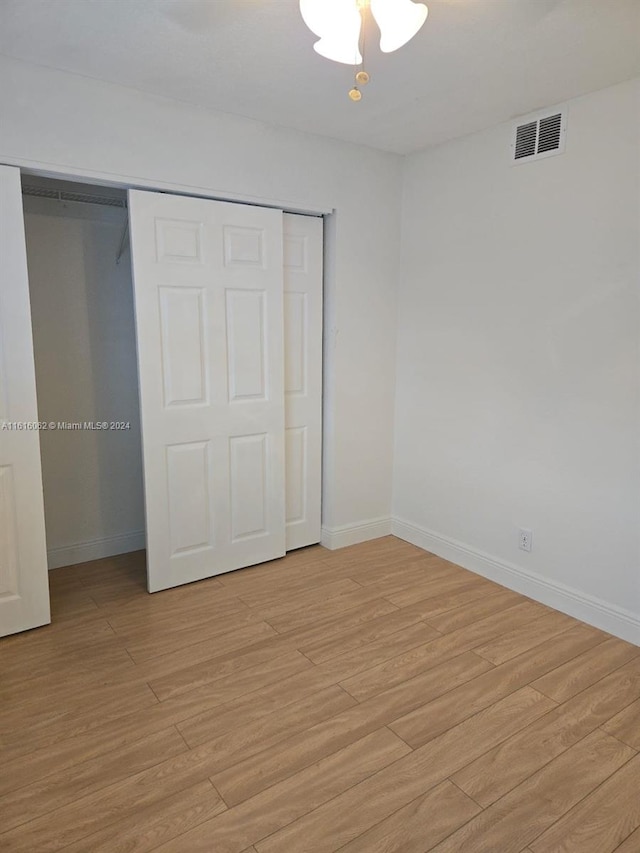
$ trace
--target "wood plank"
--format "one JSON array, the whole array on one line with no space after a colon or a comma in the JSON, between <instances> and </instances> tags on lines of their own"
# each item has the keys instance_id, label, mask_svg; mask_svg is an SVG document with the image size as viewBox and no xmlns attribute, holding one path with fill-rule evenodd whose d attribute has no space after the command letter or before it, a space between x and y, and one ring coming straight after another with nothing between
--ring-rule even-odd
<instances>
[{"instance_id":1,"label":"wood plank","mask_svg":"<svg viewBox=\"0 0 640 853\"><path fill-rule=\"evenodd\" d=\"M336 796L405 756L411 750L387 729L381 729L333 754L257 796L229 810L158 849L164 853L239 853L255 840L266 837L327 802L333 801Z\"/></svg>"},{"instance_id":2,"label":"wood plank","mask_svg":"<svg viewBox=\"0 0 640 853\"><path fill-rule=\"evenodd\" d=\"M413 583L395 592L391 591L385 595L392 603L399 607L406 607L448 592L453 592L471 587L486 589L486 582L467 572L458 574L447 574L438 578L426 580L421 583ZM379 585L375 585L371 588L379 589Z\"/></svg>"},{"instance_id":3,"label":"wood plank","mask_svg":"<svg viewBox=\"0 0 640 853\"><path fill-rule=\"evenodd\" d=\"M149 685L160 701L215 682L227 681L237 674L249 669L269 664L273 659L288 651L287 644L283 644L281 635L273 635L260 642L208 660L184 667L149 681Z\"/></svg>"},{"instance_id":4,"label":"wood plank","mask_svg":"<svg viewBox=\"0 0 640 853\"><path fill-rule=\"evenodd\" d=\"M36 631L30 631L3 638L0 644L0 664L3 673L19 668L27 656L33 664L43 661L47 663L57 662L64 653L91 648L114 642L115 634L105 617L101 619L72 624L67 623L44 626Z\"/></svg>"},{"instance_id":5,"label":"wood plank","mask_svg":"<svg viewBox=\"0 0 640 853\"><path fill-rule=\"evenodd\" d=\"M502 589L485 591L484 587L478 586L463 594L451 597L451 606L423 614L425 621L441 633L449 633L465 626L481 620L492 614L524 601L523 597L510 590Z\"/></svg>"},{"instance_id":6,"label":"wood plank","mask_svg":"<svg viewBox=\"0 0 640 853\"><path fill-rule=\"evenodd\" d=\"M81 714L74 714L62 721L55 719L35 732L29 731L29 749L34 750L69 737L82 735L100 728L118 720L121 732L139 732L145 721L149 726L148 731L162 728L213 708L218 708L268 685L275 685L274 689L292 675L312 668L311 661L294 651L275 659L267 666L253 667L233 677L208 684L160 703L152 692L147 688L154 704L147 708L144 716L133 712L124 695L109 705L91 709ZM12 742L16 742L20 755L24 748L24 737L18 732L12 732ZM15 756L7 755L8 761Z\"/></svg>"},{"instance_id":7,"label":"wood plank","mask_svg":"<svg viewBox=\"0 0 640 853\"><path fill-rule=\"evenodd\" d=\"M412 747L419 746L448 728L529 683L539 675L548 671L562 662L576 655L598 639L597 634L585 626L579 625L557 638L553 638L516 658L498 666L437 699L427 703L393 722L390 727Z\"/></svg>"},{"instance_id":8,"label":"wood plank","mask_svg":"<svg viewBox=\"0 0 640 853\"><path fill-rule=\"evenodd\" d=\"M316 664L322 663L368 644L384 638L421 621L417 615L401 610L393 610L392 612L367 622L349 631L342 631L330 637L324 637L313 642L297 642L297 648Z\"/></svg>"},{"instance_id":9,"label":"wood plank","mask_svg":"<svg viewBox=\"0 0 640 853\"><path fill-rule=\"evenodd\" d=\"M450 730L435 740L395 762L391 767L375 774L255 845L259 853L332 853L435 786L471 759L525 726L549 709L550 700L529 688L524 689Z\"/></svg>"},{"instance_id":10,"label":"wood plank","mask_svg":"<svg viewBox=\"0 0 640 853\"><path fill-rule=\"evenodd\" d=\"M257 760L256 756L268 750L278 744L289 740L298 734L312 729L324 720L330 719L356 704L354 700L337 686L333 686L286 706L283 710L261 717L251 728L240 724L220 734L216 727L208 732L209 737L192 744L185 735L185 739L193 749L200 749L201 753L211 755L212 759L208 773L211 776L248 759ZM178 726L182 734L183 727L189 735L189 721Z\"/></svg>"},{"instance_id":11,"label":"wood plank","mask_svg":"<svg viewBox=\"0 0 640 853\"><path fill-rule=\"evenodd\" d=\"M150 682L181 670L185 668L209 661L225 659L246 651L268 639L279 636L266 622L256 622L244 628L215 637L139 663L136 667L136 672L146 681ZM295 648L292 644L289 648Z\"/></svg>"},{"instance_id":12,"label":"wood plank","mask_svg":"<svg viewBox=\"0 0 640 853\"><path fill-rule=\"evenodd\" d=\"M324 578L329 574L331 567L326 558L326 549L320 549L315 553L306 548L303 552L289 553L286 557L244 569L223 574L217 577L225 589L238 594L244 589L256 590L273 588L273 584L286 585L290 577L296 578L302 575L311 582L313 578Z\"/></svg>"},{"instance_id":13,"label":"wood plank","mask_svg":"<svg viewBox=\"0 0 640 853\"><path fill-rule=\"evenodd\" d=\"M313 623L285 633L285 636L301 651L306 645L329 639L385 615L399 611L397 607L384 599L374 599L333 615L324 616Z\"/></svg>"},{"instance_id":14,"label":"wood plank","mask_svg":"<svg viewBox=\"0 0 640 853\"><path fill-rule=\"evenodd\" d=\"M603 724L603 729L623 742L640 751L640 699L638 699L627 706L610 720Z\"/></svg>"},{"instance_id":15,"label":"wood plank","mask_svg":"<svg viewBox=\"0 0 640 853\"><path fill-rule=\"evenodd\" d=\"M156 605L146 601L141 602L138 596L124 606L119 605L115 608L104 608L101 612L108 612L109 623L117 635L128 641L143 638L152 630L160 631L174 631L181 622L202 624L213 619L218 620L239 612L248 612L251 608L238 597L216 587L204 588L200 593L190 587L187 595L174 595L163 599ZM159 593L170 592L175 590L167 590ZM176 588L179 593L184 588Z\"/></svg>"},{"instance_id":16,"label":"wood plank","mask_svg":"<svg viewBox=\"0 0 640 853\"><path fill-rule=\"evenodd\" d=\"M209 781L205 780L141 810L127 819L116 821L75 843L64 848L64 853L113 853L119 851L130 853L146 853L171 840L178 837L220 813L222 807L219 797Z\"/></svg>"},{"instance_id":17,"label":"wood plank","mask_svg":"<svg viewBox=\"0 0 640 853\"><path fill-rule=\"evenodd\" d=\"M445 781L388 817L351 842L341 848L341 853L389 853L389 851L402 851L402 853L423 853L472 818L481 810L479 806L466 796L451 782Z\"/></svg>"},{"instance_id":18,"label":"wood plank","mask_svg":"<svg viewBox=\"0 0 640 853\"><path fill-rule=\"evenodd\" d=\"M640 829L636 829L616 850L616 853L637 853L640 848Z\"/></svg>"},{"instance_id":19,"label":"wood plank","mask_svg":"<svg viewBox=\"0 0 640 853\"><path fill-rule=\"evenodd\" d=\"M534 841L530 845L533 853L612 853L630 834L640 826L640 756L637 755Z\"/></svg>"},{"instance_id":20,"label":"wood plank","mask_svg":"<svg viewBox=\"0 0 640 853\"><path fill-rule=\"evenodd\" d=\"M640 664L634 660L560 706L515 736L471 763L453 776L453 781L482 806L490 805L543 766L612 718L619 711L640 695Z\"/></svg>"},{"instance_id":21,"label":"wood plank","mask_svg":"<svg viewBox=\"0 0 640 853\"><path fill-rule=\"evenodd\" d=\"M340 571L347 574L354 580L364 586L374 585L379 586L388 581L391 585L399 579L404 584L414 582L419 583L430 579L447 575L452 576L454 573L449 565L441 565L440 561L414 557L409 558L405 557L399 558L380 557L375 560L369 560L364 566L358 563L350 565L343 563Z\"/></svg>"},{"instance_id":22,"label":"wood plank","mask_svg":"<svg viewBox=\"0 0 640 853\"><path fill-rule=\"evenodd\" d=\"M137 712L126 718L70 739L63 740L3 763L3 771L0 775L0 794L22 787L54 773L98 757L104 756L137 742L156 731L161 731L173 723L173 716L165 712L165 706L158 705L156 715L142 717ZM221 724L208 729L202 738L188 744L192 747L208 741L217 749L217 762L212 769L224 769L229 755L242 758L271 744L277 742L279 735L283 738L355 704L355 700L339 688L335 686L314 694L275 713L258 717L247 726L242 718L235 728L228 728L221 714ZM191 735L188 719L185 732ZM233 706L228 717L235 716ZM181 735L186 736L180 724Z\"/></svg>"},{"instance_id":23,"label":"wood plank","mask_svg":"<svg viewBox=\"0 0 640 853\"><path fill-rule=\"evenodd\" d=\"M62 678L60 672L52 673L37 680L7 688L3 695L19 702L21 694L31 698L36 694L40 703L62 700L76 692L82 695L101 687L148 682L158 698L163 699L210 682L223 676L284 653L295 647L293 643L283 643L281 637L265 622L261 622L204 642L146 661L137 667L123 648L126 664L103 666L74 666L70 663ZM259 642L274 637L275 643Z\"/></svg>"},{"instance_id":24,"label":"wood plank","mask_svg":"<svg viewBox=\"0 0 640 853\"><path fill-rule=\"evenodd\" d=\"M544 615L523 626L517 628L475 649L476 654L480 655L496 665L502 664L535 647L553 637L560 635L569 629L581 625L576 619L559 612L550 611Z\"/></svg>"},{"instance_id":25,"label":"wood plank","mask_svg":"<svg viewBox=\"0 0 640 853\"><path fill-rule=\"evenodd\" d=\"M282 590L275 596L273 587L266 596L248 592L244 593L246 604L259 613L267 621L291 612L322 605L342 595L362 589L360 585L348 578L342 578L319 586L293 591L288 589Z\"/></svg>"},{"instance_id":26,"label":"wood plank","mask_svg":"<svg viewBox=\"0 0 640 853\"><path fill-rule=\"evenodd\" d=\"M488 599L494 596L493 591L486 592L482 584L472 583L448 592L441 593L435 596L417 601L413 604L403 608L404 612L419 616L425 622L435 627L432 623L436 617L465 606L470 603L476 602L481 599ZM484 615L501 611L524 601L523 597L519 596L505 604L499 603L489 609ZM438 628L440 633L447 633Z\"/></svg>"},{"instance_id":27,"label":"wood plank","mask_svg":"<svg viewBox=\"0 0 640 853\"><path fill-rule=\"evenodd\" d=\"M418 622L387 636L351 650L333 658L324 664L320 665L321 669L332 675L337 682L355 673L363 672L377 665L381 665L400 654L406 653L411 654L411 650L434 641L440 636L434 629L422 622Z\"/></svg>"},{"instance_id":28,"label":"wood plank","mask_svg":"<svg viewBox=\"0 0 640 853\"><path fill-rule=\"evenodd\" d=\"M188 751L176 758L170 759L92 794L77 799L51 813L39 817L0 835L0 843L12 853L54 853L115 823L127 821L142 810L155 805L189 787L206 780L206 776ZM218 811L224 811L226 807L215 791Z\"/></svg>"},{"instance_id":29,"label":"wood plank","mask_svg":"<svg viewBox=\"0 0 640 853\"><path fill-rule=\"evenodd\" d=\"M161 619L175 610L179 612L190 604L208 603L215 609L220 610L224 602L240 601L234 593L224 588L212 578L182 586L160 591L152 595L148 594L136 596L125 603L117 602L113 605L103 605L100 609L117 628L136 628L136 620L149 620Z\"/></svg>"},{"instance_id":30,"label":"wood plank","mask_svg":"<svg viewBox=\"0 0 640 853\"><path fill-rule=\"evenodd\" d=\"M264 621L259 615L248 609L202 624L191 624L187 614L168 632L159 632L153 629L136 632L135 636L131 638L124 636L123 642L134 662L139 663L215 637L221 637L226 633L240 630Z\"/></svg>"},{"instance_id":31,"label":"wood plank","mask_svg":"<svg viewBox=\"0 0 640 853\"><path fill-rule=\"evenodd\" d=\"M564 702L640 654L640 648L616 638L608 638L601 643L539 679L531 686L558 702Z\"/></svg>"},{"instance_id":32,"label":"wood plank","mask_svg":"<svg viewBox=\"0 0 640 853\"><path fill-rule=\"evenodd\" d=\"M375 599L379 597L376 591L365 587L360 587L352 591L342 593L325 602L309 606L302 609L285 613L267 620L278 632L282 633L291 631L313 623L317 620L334 615L342 611L347 610Z\"/></svg>"},{"instance_id":33,"label":"wood plank","mask_svg":"<svg viewBox=\"0 0 640 853\"><path fill-rule=\"evenodd\" d=\"M211 707L197 712L193 700L197 698L198 691L176 696L161 703L174 709L170 718L177 723L189 719L188 734L190 742L201 742L209 738L212 728L232 728L238 725L253 725L262 716L275 711L338 682L342 678L362 670L397 653L399 649L410 647L429 636L429 626L417 624L404 631L342 655L323 664L263 686L256 682L255 690L236 701L227 700L225 704L210 702Z\"/></svg>"},{"instance_id":34,"label":"wood plank","mask_svg":"<svg viewBox=\"0 0 640 853\"><path fill-rule=\"evenodd\" d=\"M283 673L279 679L270 680L265 684L256 684L256 689L227 701L219 701L216 690L209 685L200 689L168 699L147 712L145 722L141 721L138 715L131 715L120 720L118 728L129 736L139 731L142 725L152 728L163 727L169 722L182 726L187 720L189 724L189 738L194 743L206 742L212 738L212 732L223 734L240 726L248 727L257 725L265 716L280 711L296 702L301 701L336 683L331 674L318 667L308 667L287 676Z\"/></svg>"},{"instance_id":35,"label":"wood plank","mask_svg":"<svg viewBox=\"0 0 640 853\"><path fill-rule=\"evenodd\" d=\"M517 853L561 817L634 756L635 752L603 732L596 731L572 747L458 830L434 848L434 853L492 853L499 849L503 853Z\"/></svg>"},{"instance_id":36,"label":"wood plank","mask_svg":"<svg viewBox=\"0 0 640 853\"><path fill-rule=\"evenodd\" d=\"M445 660L472 649L483 642L508 631L513 627L536 617L541 609L539 605L524 602L472 625L438 638L403 655L372 667L360 674L341 680L341 686L359 701L370 697Z\"/></svg>"},{"instance_id":37,"label":"wood plank","mask_svg":"<svg viewBox=\"0 0 640 853\"><path fill-rule=\"evenodd\" d=\"M41 702L63 695L74 689L75 684L83 684L89 681L103 681L115 676L131 674L135 671L135 665L126 651L118 641L109 640L97 648L54 653L48 660L32 661L29 655L25 654L22 667L8 668L2 671L2 698L4 702L12 702L17 706L23 704L33 704L34 695L39 695Z\"/></svg>"},{"instance_id":38,"label":"wood plank","mask_svg":"<svg viewBox=\"0 0 640 853\"><path fill-rule=\"evenodd\" d=\"M110 685L87 692L76 691L52 705L42 706L37 695L19 705L3 708L0 712L0 726L3 730L3 744L23 746L26 739L33 749L51 737L69 737L87 725L95 726L135 709L142 710L159 702L147 684L143 684Z\"/></svg>"},{"instance_id":39,"label":"wood plank","mask_svg":"<svg viewBox=\"0 0 640 853\"><path fill-rule=\"evenodd\" d=\"M312 573L308 572L293 574L290 570L285 582L279 583L271 579L262 585L248 585L235 593L247 606L266 615L277 615L292 609L299 609L321 597L329 598L334 590L341 591L360 588L360 584L344 576L344 572L339 569L328 570L323 564L321 570Z\"/></svg>"},{"instance_id":40,"label":"wood plank","mask_svg":"<svg viewBox=\"0 0 640 853\"><path fill-rule=\"evenodd\" d=\"M5 831L35 818L39 815L51 812L81 797L102 789L131 775L160 763L164 760L187 752L188 748L176 729L172 727L161 732L153 734L137 742L96 758L90 759L66 769L53 772L44 779L12 791L0 797L0 813L2 817L2 829Z\"/></svg>"},{"instance_id":41,"label":"wood plank","mask_svg":"<svg viewBox=\"0 0 640 853\"><path fill-rule=\"evenodd\" d=\"M322 722L244 761L236 762L226 770L212 776L212 781L228 805L234 805L253 796L266 788L340 748L387 724L401 713L430 697L438 695L467 680L489 665L470 652L443 666L438 667L410 682L397 686Z\"/></svg>"}]
</instances>

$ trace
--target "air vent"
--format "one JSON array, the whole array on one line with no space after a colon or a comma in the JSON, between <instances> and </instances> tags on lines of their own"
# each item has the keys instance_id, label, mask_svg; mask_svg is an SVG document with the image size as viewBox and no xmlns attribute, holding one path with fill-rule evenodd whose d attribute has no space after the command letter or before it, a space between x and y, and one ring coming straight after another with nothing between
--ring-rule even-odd
<instances>
[{"instance_id":1,"label":"air vent","mask_svg":"<svg viewBox=\"0 0 640 853\"><path fill-rule=\"evenodd\" d=\"M540 119L539 125L537 154L554 151L559 150L561 137L562 123L562 113Z\"/></svg>"},{"instance_id":2,"label":"air vent","mask_svg":"<svg viewBox=\"0 0 640 853\"><path fill-rule=\"evenodd\" d=\"M512 144L512 162L525 162L540 159L564 152L566 128L566 114L563 110L552 114L532 117L525 122L521 121L515 125L515 138Z\"/></svg>"},{"instance_id":3,"label":"air vent","mask_svg":"<svg viewBox=\"0 0 640 853\"><path fill-rule=\"evenodd\" d=\"M524 157L530 157L536 154L536 147L538 127L538 122L531 122L517 127L516 142L515 159L521 159Z\"/></svg>"}]
</instances>

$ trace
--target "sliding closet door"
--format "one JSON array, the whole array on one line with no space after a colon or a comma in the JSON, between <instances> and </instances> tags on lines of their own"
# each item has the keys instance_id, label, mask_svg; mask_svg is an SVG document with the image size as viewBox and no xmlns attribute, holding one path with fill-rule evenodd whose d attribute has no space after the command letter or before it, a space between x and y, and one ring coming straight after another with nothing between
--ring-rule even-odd
<instances>
[{"instance_id":1,"label":"sliding closet door","mask_svg":"<svg viewBox=\"0 0 640 853\"><path fill-rule=\"evenodd\" d=\"M19 169L0 165L0 637L50 623L49 596L37 406L30 307L20 177Z\"/></svg>"},{"instance_id":2,"label":"sliding closet door","mask_svg":"<svg viewBox=\"0 0 640 853\"><path fill-rule=\"evenodd\" d=\"M285 502L282 220L281 211L163 194L130 191L129 204L138 349L145 484L149 591L156 591L285 555Z\"/></svg>"},{"instance_id":3,"label":"sliding closet door","mask_svg":"<svg viewBox=\"0 0 640 853\"><path fill-rule=\"evenodd\" d=\"M320 542L321 533L322 383L323 220L319 218L298 215L284 214L284 280L286 448L286 544L289 550Z\"/></svg>"}]
</instances>

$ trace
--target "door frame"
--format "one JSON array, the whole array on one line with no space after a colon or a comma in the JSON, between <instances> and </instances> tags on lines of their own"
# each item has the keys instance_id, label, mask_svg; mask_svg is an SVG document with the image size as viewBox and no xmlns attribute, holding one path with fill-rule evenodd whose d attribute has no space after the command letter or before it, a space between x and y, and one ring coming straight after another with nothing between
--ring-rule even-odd
<instances>
[{"instance_id":1,"label":"door frame","mask_svg":"<svg viewBox=\"0 0 640 853\"><path fill-rule=\"evenodd\" d=\"M325 493L334 481L332 466L326 452L326 436L333 434L334 415L330 402L330 392L333 387L333 371L329 356L330 348L327 344L327 335L334 335L331 319L334 315L335 305L334 274L336 209L325 205L301 207L297 204L278 198L268 198L208 188L144 179L133 180L129 176L65 167L52 169L50 164L9 157L2 164L19 168L21 176L25 175L127 190L138 190L169 193L175 195L271 208L287 213L323 218L323 303L322 307L323 327L322 354L322 434L321 497L321 513L326 505Z\"/></svg>"}]
</instances>

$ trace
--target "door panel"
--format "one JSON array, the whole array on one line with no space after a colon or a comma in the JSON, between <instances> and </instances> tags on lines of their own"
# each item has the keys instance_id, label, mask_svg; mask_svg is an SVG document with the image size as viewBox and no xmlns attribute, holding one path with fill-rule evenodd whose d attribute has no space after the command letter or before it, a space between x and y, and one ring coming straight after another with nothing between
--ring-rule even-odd
<instances>
[{"instance_id":1,"label":"door panel","mask_svg":"<svg viewBox=\"0 0 640 853\"><path fill-rule=\"evenodd\" d=\"M287 551L319 542L321 533L322 369L322 283L323 221L318 218L289 214L284 214L284 261L285 388L286 502Z\"/></svg>"},{"instance_id":2,"label":"door panel","mask_svg":"<svg viewBox=\"0 0 640 853\"><path fill-rule=\"evenodd\" d=\"M203 404L207 402L206 394L207 384L207 368L205 348L204 317L205 301L203 288L159 287L161 336L161 351L165 406L175 406L187 404Z\"/></svg>"},{"instance_id":3,"label":"door panel","mask_svg":"<svg viewBox=\"0 0 640 853\"><path fill-rule=\"evenodd\" d=\"M267 389L264 316L265 318L265 292L234 289L227 289L226 294L226 310L228 353L228 377L230 402L253 399L258 400L266 399Z\"/></svg>"},{"instance_id":4,"label":"door panel","mask_svg":"<svg viewBox=\"0 0 640 853\"><path fill-rule=\"evenodd\" d=\"M171 542L171 556L214 546L211 519L211 504L209 490L209 462L210 442L206 440L167 446L167 473L169 504L169 527Z\"/></svg>"},{"instance_id":5,"label":"door panel","mask_svg":"<svg viewBox=\"0 0 640 853\"><path fill-rule=\"evenodd\" d=\"M0 511L0 637L49 623L50 615L39 434L33 427L38 421L32 334L20 177L18 168L0 166Z\"/></svg>"},{"instance_id":6,"label":"door panel","mask_svg":"<svg viewBox=\"0 0 640 853\"><path fill-rule=\"evenodd\" d=\"M255 207L131 190L129 203L139 365L147 524L148 584L151 592L279 557L285 553L285 496L282 212Z\"/></svg>"},{"instance_id":7,"label":"door panel","mask_svg":"<svg viewBox=\"0 0 640 853\"><path fill-rule=\"evenodd\" d=\"M265 433L251 436L234 436L230 438L231 502L231 526L233 543L249 537L263 536L266 531L268 514L267 499L268 494L267 479L268 435Z\"/></svg>"}]
</instances>

